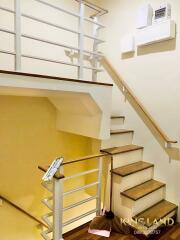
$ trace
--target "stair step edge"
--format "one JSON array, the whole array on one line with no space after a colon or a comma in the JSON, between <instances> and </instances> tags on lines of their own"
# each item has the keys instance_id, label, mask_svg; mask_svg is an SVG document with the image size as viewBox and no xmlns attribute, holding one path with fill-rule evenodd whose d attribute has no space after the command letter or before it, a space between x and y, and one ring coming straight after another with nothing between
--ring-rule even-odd
<instances>
[{"instance_id":1,"label":"stair step edge","mask_svg":"<svg viewBox=\"0 0 180 240\"><path fill-rule=\"evenodd\" d=\"M125 116L117 115L113 115L115 116L111 116L111 119L125 119Z\"/></svg>"},{"instance_id":2,"label":"stair step edge","mask_svg":"<svg viewBox=\"0 0 180 240\"><path fill-rule=\"evenodd\" d=\"M167 185L164 183L162 183L158 181L155 181L159 183L159 186L155 187L149 191L147 191L143 194L135 198L136 197L133 197L131 193L128 193L128 191L135 189L141 186L146 185L146 184L151 182L154 179L150 179L152 180L149 180L136 186L126 190L127 191L121 192L121 195L130 199L134 201L136 201L156 191L160 189L165 187Z\"/></svg>"},{"instance_id":3,"label":"stair step edge","mask_svg":"<svg viewBox=\"0 0 180 240\"><path fill-rule=\"evenodd\" d=\"M120 134L133 133L134 133L134 130L118 129L116 130L111 130L110 133L111 135Z\"/></svg>"},{"instance_id":4,"label":"stair step edge","mask_svg":"<svg viewBox=\"0 0 180 240\"><path fill-rule=\"evenodd\" d=\"M139 150L144 149L144 147L136 145L132 145L132 144L130 145L126 145L118 147L110 148L102 149L99 151L103 152L113 155L115 155L128 152Z\"/></svg>"},{"instance_id":5,"label":"stair step edge","mask_svg":"<svg viewBox=\"0 0 180 240\"><path fill-rule=\"evenodd\" d=\"M125 177L132 174L148 169L154 167L154 164L142 161L138 161L140 162L136 162L132 164L130 164L120 167L113 169L112 172L113 174L118 175L122 177ZM124 173L124 174L120 172L119 171L125 168L126 166L126 168L136 166L138 164L143 166L139 166L139 168L134 168L136 169L132 170L127 171L126 169L127 173ZM143 165L144 163L144 167Z\"/></svg>"},{"instance_id":6,"label":"stair step edge","mask_svg":"<svg viewBox=\"0 0 180 240\"><path fill-rule=\"evenodd\" d=\"M154 205L143 211L135 216L131 217L133 218L133 220L140 218L143 218L143 216L140 216L146 212L151 210L152 212L153 210L153 209L157 207L162 204L171 204L172 206L172 208L167 211L162 215L157 218L154 219L154 220L156 219L157 222L164 218L174 211L177 211L178 207L176 204L169 202L168 201L164 199L165 200L162 200ZM154 224L154 222L150 223L146 223L142 226L144 226L148 228L152 227Z\"/></svg>"}]
</instances>

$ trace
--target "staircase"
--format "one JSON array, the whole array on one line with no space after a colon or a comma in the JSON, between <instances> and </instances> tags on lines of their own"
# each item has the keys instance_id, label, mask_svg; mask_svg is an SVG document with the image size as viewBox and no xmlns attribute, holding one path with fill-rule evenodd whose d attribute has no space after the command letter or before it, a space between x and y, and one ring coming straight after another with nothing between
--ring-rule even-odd
<instances>
[{"instance_id":1,"label":"staircase","mask_svg":"<svg viewBox=\"0 0 180 240\"><path fill-rule=\"evenodd\" d=\"M152 234L157 234L156 230L165 225L166 223L173 224L172 219L170 218L175 218L177 213L177 206L174 204L166 200L166 184L158 181L153 178L154 174L154 165L143 160L143 147L132 144L134 131L132 130L127 130L123 129L125 117L119 116L111 116L111 138L102 142L102 152L110 154L113 159L113 210L116 215L124 220L128 224L131 226L135 234L137 233L147 237ZM105 204L108 206L108 196Z\"/></svg>"}]
</instances>

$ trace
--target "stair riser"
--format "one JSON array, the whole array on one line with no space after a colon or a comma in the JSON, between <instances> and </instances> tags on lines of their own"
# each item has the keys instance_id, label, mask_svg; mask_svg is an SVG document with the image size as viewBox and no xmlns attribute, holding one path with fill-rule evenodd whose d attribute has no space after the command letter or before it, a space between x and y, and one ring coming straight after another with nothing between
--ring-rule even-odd
<instances>
[{"instance_id":1,"label":"stair riser","mask_svg":"<svg viewBox=\"0 0 180 240\"><path fill-rule=\"evenodd\" d=\"M111 136L108 140L104 140L102 143L102 147L100 148L106 148L117 147L131 144L133 139L133 133L124 133L122 134L111 134Z\"/></svg>"},{"instance_id":2,"label":"stair riser","mask_svg":"<svg viewBox=\"0 0 180 240\"><path fill-rule=\"evenodd\" d=\"M114 155L113 156L113 168L115 168L127 165L132 163L137 162L140 160L138 159L142 159L143 151L143 149L139 149L139 150L132 151L118 154ZM107 195L107 199L109 199L108 194L110 183L110 174L109 176L110 170L110 158L109 158L105 160L106 166L104 163L103 173L105 174L104 177L106 179L107 183L106 183L108 187L107 187L106 191ZM113 182L115 178L118 177L118 179L122 179L121 178L120 176L113 175ZM118 191L120 192L119 188ZM120 193L119 196L120 198Z\"/></svg>"},{"instance_id":3,"label":"stair riser","mask_svg":"<svg viewBox=\"0 0 180 240\"><path fill-rule=\"evenodd\" d=\"M113 156L113 168L117 168L123 166L137 162L141 160L143 156L143 149L139 149L139 150L132 151L118 154L114 155Z\"/></svg>"},{"instance_id":4,"label":"stair riser","mask_svg":"<svg viewBox=\"0 0 180 240\"><path fill-rule=\"evenodd\" d=\"M143 211L159 202L165 198L165 187L163 187L145 196L140 199L135 201L130 199L131 198L126 197L122 195L121 196L121 202L123 206L125 206L130 209L132 217Z\"/></svg>"},{"instance_id":5,"label":"stair riser","mask_svg":"<svg viewBox=\"0 0 180 240\"><path fill-rule=\"evenodd\" d=\"M122 126L124 123L124 118L118 118L116 119L111 119L111 129L113 129L113 130L122 128Z\"/></svg>"},{"instance_id":6,"label":"stair riser","mask_svg":"<svg viewBox=\"0 0 180 240\"><path fill-rule=\"evenodd\" d=\"M128 189L138 185L153 178L153 168L149 168L142 171L129 175L125 177L121 177L117 175L113 175L113 210L115 214L116 215L123 218L131 219L132 217L132 210L130 207L123 203L122 199L120 195L120 192L122 192Z\"/></svg>"},{"instance_id":7,"label":"stair riser","mask_svg":"<svg viewBox=\"0 0 180 240\"><path fill-rule=\"evenodd\" d=\"M118 185L119 187L119 192L122 192L126 190L136 186L145 182L152 179L153 177L154 172L154 168L152 167L150 167L150 168L142 170L124 177L119 176L114 174L113 176L113 180L114 184Z\"/></svg>"}]
</instances>

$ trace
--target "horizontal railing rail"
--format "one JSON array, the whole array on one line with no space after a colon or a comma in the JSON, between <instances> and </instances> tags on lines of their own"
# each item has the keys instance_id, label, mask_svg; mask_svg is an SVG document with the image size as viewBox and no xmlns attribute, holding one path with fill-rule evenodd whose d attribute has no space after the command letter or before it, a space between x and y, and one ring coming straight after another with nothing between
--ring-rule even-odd
<instances>
[{"instance_id":1,"label":"horizontal railing rail","mask_svg":"<svg viewBox=\"0 0 180 240\"><path fill-rule=\"evenodd\" d=\"M45 227L47 227L47 225L43 222L29 213L25 210L18 206L14 203L6 198L4 196L0 195L0 199L4 201L10 205L15 208L19 211L24 214L28 217L35 221L39 224Z\"/></svg>"},{"instance_id":2,"label":"horizontal railing rail","mask_svg":"<svg viewBox=\"0 0 180 240\"><path fill-rule=\"evenodd\" d=\"M58 6L53 5L53 4L46 2L42 0L35 0L35 1L45 5L49 7L53 8L60 11L72 16L79 18L80 16L80 15L70 11L66 9L62 8Z\"/></svg>"},{"instance_id":3,"label":"horizontal railing rail","mask_svg":"<svg viewBox=\"0 0 180 240\"><path fill-rule=\"evenodd\" d=\"M72 204L69 206L63 208L63 211L66 211L78 206L88 202L94 200L98 198L97 194L96 196L90 197L88 198L73 204Z\"/></svg>"},{"instance_id":4,"label":"horizontal railing rail","mask_svg":"<svg viewBox=\"0 0 180 240\"><path fill-rule=\"evenodd\" d=\"M97 169L94 169L86 171L76 174L69 176L64 178L64 180L67 180L82 176L97 172L99 171L98 167Z\"/></svg>"},{"instance_id":5,"label":"horizontal railing rail","mask_svg":"<svg viewBox=\"0 0 180 240\"><path fill-rule=\"evenodd\" d=\"M131 89L116 70L110 62L106 57L101 58L101 62L103 66L111 76L117 85L123 93L127 99L128 95L133 99L133 101L139 108L143 114L148 120L164 141L166 143L167 147L170 147L170 144L174 144L178 142L177 141L172 139L169 137L167 135L159 126L157 123L145 107L137 97Z\"/></svg>"},{"instance_id":6,"label":"horizontal railing rail","mask_svg":"<svg viewBox=\"0 0 180 240\"><path fill-rule=\"evenodd\" d=\"M95 154L82 157L68 161L63 163L62 165L66 165L73 164L79 162L86 161L91 159L103 157L108 155L108 153L99 153Z\"/></svg>"}]
</instances>

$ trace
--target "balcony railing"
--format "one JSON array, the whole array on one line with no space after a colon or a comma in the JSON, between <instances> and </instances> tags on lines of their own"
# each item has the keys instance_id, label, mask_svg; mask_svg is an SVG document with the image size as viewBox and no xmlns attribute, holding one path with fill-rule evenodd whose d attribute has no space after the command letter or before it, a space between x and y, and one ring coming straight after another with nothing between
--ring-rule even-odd
<instances>
[{"instance_id":1,"label":"balcony railing","mask_svg":"<svg viewBox=\"0 0 180 240\"><path fill-rule=\"evenodd\" d=\"M106 10L99 7L84 0L76 0L77 4L79 4L79 13L72 12L66 9L56 6L49 2L42 0L30 0L38 3L44 5L50 9L54 9L64 14L64 13L70 16L72 16L78 20L78 31L71 28L68 28L62 25L53 23L50 21L24 13L21 10L22 0L14 0L14 10L10 9L6 7L0 6L0 10L5 11L11 14L14 14L14 31L1 27L0 28L0 32L4 32L14 36L15 47L14 51L0 49L1 53L13 55L15 58L15 71L22 71L22 58L36 59L42 61L67 65L74 67L78 69L77 74L77 79L84 79L84 69L88 69L92 71L92 80L95 81L97 80L97 73L102 70L98 68L98 61L102 54L98 53L99 44L105 42L99 38L99 31L106 26L99 22L100 16L108 12ZM22 48L22 39L29 39L63 48L67 50L75 51L78 55L78 62L76 63L44 57L28 54L23 53ZM78 36L78 46L71 46L63 42L53 41L36 36L30 35L22 32L22 20L27 19L50 26L59 30L68 32ZM93 25L93 31L92 35L86 34L84 30L86 21ZM92 52L84 48L84 43L85 39L89 39L93 40ZM91 58L91 66L84 65L84 54L88 54ZM88 18L85 14L85 7L91 8L95 13Z\"/></svg>"}]
</instances>

